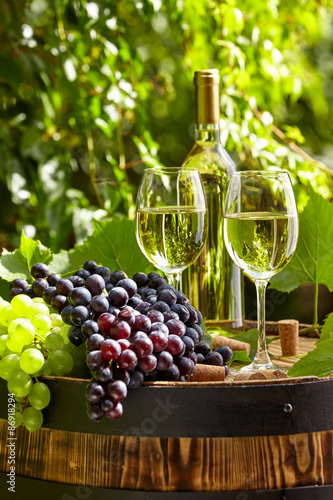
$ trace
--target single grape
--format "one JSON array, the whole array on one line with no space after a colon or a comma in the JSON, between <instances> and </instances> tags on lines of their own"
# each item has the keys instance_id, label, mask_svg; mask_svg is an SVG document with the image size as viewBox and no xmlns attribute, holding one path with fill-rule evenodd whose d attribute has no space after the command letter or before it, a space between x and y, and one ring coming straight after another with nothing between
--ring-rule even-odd
<instances>
[{"instance_id":1,"label":"single grape","mask_svg":"<svg viewBox=\"0 0 333 500\"><path fill-rule=\"evenodd\" d=\"M110 280L112 284L116 285L116 283L122 279L125 279L129 277L122 271L118 270L113 272L112 272L110 276Z\"/></svg>"},{"instance_id":2,"label":"single grape","mask_svg":"<svg viewBox=\"0 0 333 500\"><path fill-rule=\"evenodd\" d=\"M138 288L136 282L133 280L129 278L119 280L116 284L116 287L121 287L125 289L127 291L129 298L133 297L137 291Z\"/></svg>"},{"instance_id":3,"label":"single grape","mask_svg":"<svg viewBox=\"0 0 333 500\"><path fill-rule=\"evenodd\" d=\"M186 331L186 327L184 323L182 321L174 319L169 319L171 320L167 321L165 325L166 325L168 329L170 334L174 334L180 336L178 337L183 337Z\"/></svg>"},{"instance_id":4,"label":"single grape","mask_svg":"<svg viewBox=\"0 0 333 500\"><path fill-rule=\"evenodd\" d=\"M7 386L9 393L13 393L19 397L23 397L27 396L30 391L32 387L32 381L31 376L21 371L16 372L8 381Z\"/></svg>"},{"instance_id":5,"label":"single grape","mask_svg":"<svg viewBox=\"0 0 333 500\"><path fill-rule=\"evenodd\" d=\"M70 314L74 308L74 306L70 304L69 304L63 308L61 312L61 317L63 322L68 325L73 325L73 323L70 317Z\"/></svg>"},{"instance_id":6,"label":"single grape","mask_svg":"<svg viewBox=\"0 0 333 500\"><path fill-rule=\"evenodd\" d=\"M153 344L153 350L156 352L160 352L167 348L168 342L168 335L163 332L159 330L155 330L149 334L149 337Z\"/></svg>"},{"instance_id":7,"label":"single grape","mask_svg":"<svg viewBox=\"0 0 333 500\"><path fill-rule=\"evenodd\" d=\"M122 351L118 358L118 363L119 367L125 370L131 370L135 368L138 362L137 356L134 351L133 351L129 349L124 349L126 350Z\"/></svg>"},{"instance_id":8,"label":"single grape","mask_svg":"<svg viewBox=\"0 0 333 500\"><path fill-rule=\"evenodd\" d=\"M197 332L194 328L187 327L185 333L186 336L191 337L194 342L196 346L199 342L199 336Z\"/></svg>"},{"instance_id":9,"label":"single grape","mask_svg":"<svg viewBox=\"0 0 333 500\"><path fill-rule=\"evenodd\" d=\"M49 283L45 279L41 278L36 278L38 279L35 279L31 286L31 288L34 293L37 297L42 297L43 292L49 287Z\"/></svg>"},{"instance_id":10,"label":"single grape","mask_svg":"<svg viewBox=\"0 0 333 500\"><path fill-rule=\"evenodd\" d=\"M143 301L137 305L136 310L143 315L145 315L152 309L152 305L145 301Z\"/></svg>"},{"instance_id":11,"label":"single grape","mask_svg":"<svg viewBox=\"0 0 333 500\"><path fill-rule=\"evenodd\" d=\"M113 373L110 367L106 366L99 366L92 374L95 381L104 384L111 381L113 377Z\"/></svg>"},{"instance_id":12,"label":"single grape","mask_svg":"<svg viewBox=\"0 0 333 500\"><path fill-rule=\"evenodd\" d=\"M136 388L141 386L144 381L144 373L139 370L134 370L134 371L130 376L130 380L128 386L128 387L132 388Z\"/></svg>"},{"instance_id":13,"label":"single grape","mask_svg":"<svg viewBox=\"0 0 333 500\"><path fill-rule=\"evenodd\" d=\"M150 333L154 331L160 331L166 334L167 336L169 333L169 332L168 328L166 324L159 322L157 322L152 324L149 330L149 334Z\"/></svg>"},{"instance_id":14,"label":"single grape","mask_svg":"<svg viewBox=\"0 0 333 500\"><path fill-rule=\"evenodd\" d=\"M173 311L178 314L179 318L182 322L186 324L189 318L190 318L190 314L186 306L179 303L176 304L172 306L171 307L171 311Z\"/></svg>"},{"instance_id":15,"label":"single grape","mask_svg":"<svg viewBox=\"0 0 333 500\"><path fill-rule=\"evenodd\" d=\"M27 287L23 289L22 294L24 294L30 297L30 298L34 298L35 296L34 292L32 290L31 286L27 286Z\"/></svg>"},{"instance_id":16,"label":"single grape","mask_svg":"<svg viewBox=\"0 0 333 500\"><path fill-rule=\"evenodd\" d=\"M9 325L13 320L18 318L18 316L14 311L12 308L11 304L7 305L1 309L0 314L0 324L6 327L10 326Z\"/></svg>"},{"instance_id":17,"label":"single grape","mask_svg":"<svg viewBox=\"0 0 333 500\"><path fill-rule=\"evenodd\" d=\"M86 339L83 334L82 335L81 329L79 326L73 325L68 332L68 338L71 343L72 344L78 347L79 346L84 343Z\"/></svg>"},{"instance_id":18,"label":"single grape","mask_svg":"<svg viewBox=\"0 0 333 500\"><path fill-rule=\"evenodd\" d=\"M168 344L166 350L171 354L174 356L180 354L185 347L185 346L182 340L179 336L172 334L168 336Z\"/></svg>"},{"instance_id":19,"label":"single grape","mask_svg":"<svg viewBox=\"0 0 333 500\"><path fill-rule=\"evenodd\" d=\"M193 353L196 354L197 359L197 363L200 364L206 364L206 360L204 355L200 353Z\"/></svg>"},{"instance_id":20,"label":"single grape","mask_svg":"<svg viewBox=\"0 0 333 500\"><path fill-rule=\"evenodd\" d=\"M99 331L98 323L96 321L89 319L83 323L81 327L81 332L85 338L88 338L95 333L98 333Z\"/></svg>"},{"instance_id":21,"label":"single grape","mask_svg":"<svg viewBox=\"0 0 333 500\"><path fill-rule=\"evenodd\" d=\"M206 364L211 365L219 366L223 366L223 358L219 352L213 351L214 352L209 352L205 357Z\"/></svg>"},{"instance_id":22,"label":"single grape","mask_svg":"<svg viewBox=\"0 0 333 500\"><path fill-rule=\"evenodd\" d=\"M141 337L136 336L132 343L133 347L133 349L139 359L145 358L146 357L152 353L154 348L152 340L146 335L145 335Z\"/></svg>"},{"instance_id":23,"label":"single grape","mask_svg":"<svg viewBox=\"0 0 333 500\"><path fill-rule=\"evenodd\" d=\"M56 285L57 294L66 296L67 297L74 287L72 282L68 279L61 279Z\"/></svg>"},{"instance_id":24,"label":"single grape","mask_svg":"<svg viewBox=\"0 0 333 500\"><path fill-rule=\"evenodd\" d=\"M21 413L17 411L17 413L16 411L14 415L15 423L15 428L19 427L23 422L23 417L22 413Z\"/></svg>"},{"instance_id":25,"label":"single grape","mask_svg":"<svg viewBox=\"0 0 333 500\"><path fill-rule=\"evenodd\" d=\"M85 285L85 279L82 277L75 275L74 275L69 278L69 279L72 283L74 287L74 288L79 287L84 287Z\"/></svg>"},{"instance_id":26,"label":"single grape","mask_svg":"<svg viewBox=\"0 0 333 500\"><path fill-rule=\"evenodd\" d=\"M22 294L24 295L23 292L23 290L19 288L12 288L11 290L10 288L9 296L11 300L15 297Z\"/></svg>"},{"instance_id":27,"label":"single grape","mask_svg":"<svg viewBox=\"0 0 333 500\"><path fill-rule=\"evenodd\" d=\"M49 275L49 268L43 263L36 263L36 264L32 266L31 271L30 271L32 276L36 279L41 278L47 278Z\"/></svg>"},{"instance_id":28,"label":"single grape","mask_svg":"<svg viewBox=\"0 0 333 500\"><path fill-rule=\"evenodd\" d=\"M49 315L49 309L47 305L43 303L39 302L35 302L28 308L27 313L27 318L31 319L32 318L36 315L39 314Z\"/></svg>"},{"instance_id":29,"label":"single grape","mask_svg":"<svg viewBox=\"0 0 333 500\"><path fill-rule=\"evenodd\" d=\"M31 298L26 295L22 294L14 297L11 302L11 306L14 312L19 316L25 318L27 313L28 308L33 305L33 302Z\"/></svg>"},{"instance_id":30,"label":"single grape","mask_svg":"<svg viewBox=\"0 0 333 500\"><path fill-rule=\"evenodd\" d=\"M109 306L109 302L106 296L104 295L95 295L91 300L90 305L90 309L91 311L96 317L108 312Z\"/></svg>"},{"instance_id":31,"label":"single grape","mask_svg":"<svg viewBox=\"0 0 333 500\"><path fill-rule=\"evenodd\" d=\"M74 273L76 274L74 275L81 277L85 280L92 274L87 270L85 269L80 269Z\"/></svg>"},{"instance_id":32,"label":"single grape","mask_svg":"<svg viewBox=\"0 0 333 500\"><path fill-rule=\"evenodd\" d=\"M57 333L52 332L46 337L44 345L46 349L51 350L55 350L60 349L62 348L64 344L64 340L62 335Z\"/></svg>"},{"instance_id":33,"label":"single grape","mask_svg":"<svg viewBox=\"0 0 333 500\"><path fill-rule=\"evenodd\" d=\"M6 342L7 346L11 351L20 353L25 345L32 343L36 334L35 329L31 323L23 321L21 324L17 324L14 328L8 335Z\"/></svg>"},{"instance_id":34,"label":"single grape","mask_svg":"<svg viewBox=\"0 0 333 500\"><path fill-rule=\"evenodd\" d=\"M98 369L99 367L103 366L104 361L103 359L101 350L95 350L89 352L86 359L86 363L89 369L93 371Z\"/></svg>"},{"instance_id":35,"label":"single grape","mask_svg":"<svg viewBox=\"0 0 333 500\"><path fill-rule=\"evenodd\" d=\"M50 402L51 396L50 390L46 384L41 382L36 382L32 387L30 392L28 396L28 400L32 407L38 410L41 410L48 406Z\"/></svg>"},{"instance_id":36,"label":"single grape","mask_svg":"<svg viewBox=\"0 0 333 500\"><path fill-rule=\"evenodd\" d=\"M123 407L121 403L118 403L113 409L109 410L106 414L107 417L111 419L116 419L122 416L123 412Z\"/></svg>"},{"instance_id":37,"label":"single grape","mask_svg":"<svg viewBox=\"0 0 333 500\"><path fill-rule=\"evenodd\" d=\"M94 270L94 274L100 275L104 280L105 282L110 281L110 278L111 274L110 269L106 266L101 266Z\"/></svg>"},{"instance_id":38,"label":"single grape","mask_svg":"<svg viewBox=\"0 0 333 500\"><path fill-rule=\"evenodd\" d=\"M117 341L112 339L105 339L101 345L100 348L102 355L103 359L109 360L112 359L118 359L118 358L121 353L121 348Z\"/></svg>"},{"instance_id":39,"label":"single grape","mask_svg":"<svg viewBox=\"0 0 333 500\"><path fill-rule=\"evenodd\" d=\"M188 304L185 306L189 312L189 318L186 323L188 325L192 324L193 323L198 323L199 319L198 320L198 315L197 311L192 305Z\"/></svg>"},{"instance_id":40,"label":"single grape","mask_svg":"<svg viewBox=\"0 0 333 500\"><path fill-rule=\"evenodd\" d=\"M70 318L73 324L77 326L81 326L85 321L89 319L90 314L88 309L84 306L81 305L74 307L70 313Z\"/></svg>"},{"instance_id":41,"label":"single grape","mask_svg":"<svg viewBox=\"0 0 333 500\"><path fill-rule=\"evenodd\" d=\"M191 337L184 336L183 338L182 336L182 340L185 345L185 351L184 355L187 356L194 352L195 345L193 339L189 338Z\"/></svg>"},{"instance_id":42,"label":"single grape","mask_svg":"<svg viewBox=\"0 0 333 500\"><path fill-rule=\"evenodd\" d=\"M165 303L170 307L173 305L175 305L177 302L177 297L173 290L169 289L163 289L158 293L157 297L158 301L161 301Z\"/></svg>"},{"instance_id":43,"label":"single grape","mask_svg":"<svg viewBox=\"0 0 333 500\"><path fill-rule=\"evenodd\" d=\"M195 350L196 353L200 353L204 355L205 357L211 350L209 344L205 342L201 342L196 345Z\"/></svg>"},{"instance_id":44,"label":"single grape","mask_svg":"<svg viewBox=\"0 0 333 500\"><path fill-rule=\"evenodd\" d=\"M146 274L141 272L139 272L132 276L132 278L136 283L138 287L144 286L147 285L147 284L149 280Z\"/></svg>"},{"instance_id":45,"label":"single grape","mask_svg":"<svg viewBox=\"0 0 333 500\"><path fill-rule=\"evenodd\" d=\"M114 404L110 399L106 399L100 404L100 408L104 411L102 412L106 413L112 409L113 409L115 405Z\"/></svg>"},{"instance_id":46,"label":"single grape","mask_svg":"<svg viewBox=\"0 0 333 500\"><path fill-rule=\"evenodd\" d=\"M55 287L57 283L61 280L61 276L58 274L54 273L50 273L47 279L48 282L51 287Z\"/></svg>"},{"instance_id":47,"label":"single grape","mask_svg":"<svg viewBox=\"0 0 333 500\"><path fill-rule=\"evenodd\" d=\"M108 335L110 334L110 329L113 324L117 321L117 319L115 315L110 313L104 313L99 316L97 321L100 331L105 334Z\"/></svg>"},{"instance_id":48,"label":"single grape","mask_svg":"<svg viewBox=\"0 0 333 500\"><path fill-rule=\"evenodd\" d=\"M16 354L9 354L5 356L0 360L0 377L8 381L11 377L17 373L19 369L19 364L20 358L21 357Z\"/></svg>"},{"instance_id":49,"label":"single grape","mask_svg":"<svg viewBox=\"0 0 333 500\"><path fill-rule=\"evenodd\" d=\"M57 294L53 296L51 300L51 305L57 312L61 312L64 307L68 304L67 297L64 295L61 294Z\"/></svg>"},{"instance_id":50,"label":"single grape","mask_svg":"<svg viewBox=\"0 0 333 500\"><path fill-rule=\"evenodd\" d=\"M193 362L190 358L186 357L175 358L175 363L179 370L180 376L184 376L185 378L192 374L194 371L195 366Z\"/></svg>"},{"instance_id":51,"label":"single grape","mask_svg":"<svg viewBox=\"0 0 333 500\"><path fill-rule=\"evenodd\" d=\"M31 323L35 329L36 333L41 336L45 338L45 334L51 330L52 326L52 321L50 315L38 314L31 319Z\"/></svg>"},{"instance_id":52,"label":"single grape","mask_svg":"<svg viewBox=\"0 0 333 500\"><path fill-rule=\"evenodd\" d=\"M30 348L23 351L20 358L19 366L22 371L28 374L34 374L38 372L43 367L44 361L44 356L38 349Z\"/></svg>"},{"instance_id":53,"label":"single grape","mask_svg":"<svg viewBox=\"0 0 333 500\"><path fill-rule=\"evenodd\" d=\"M132 326L132 330L137 331L142 331L146 333L150 330L151 326L151 321L148 316L147 316L143 314L138 314L135 318L134 324Z\"/></svg>"},{"instance_id":54,"label":"single grape","mask_svg":"<svg viewBox=\"0 0 333 500\"><path fill-rule=\"evenodd\" d=\"M89 260L84 263L83 268L89 272L89 273L93 273L99 266L95 261Z\"/></svg>"},{"instance_id":55,"label":"single grape","mask_svg":"<svg viewBox=\"0 0 333 500\"><path fill-rule=\"evenodd\" d=\"M88 339L86 343L88 352L89 351L92 351L99 350L102 343L103 343L105 339L102 334L96 333L94 334L92 334Z\"/></svg>"},{"instance_id":56,"label":"single grape","mask_svg":"<svg viewBox=\"0 0 333 500\"><path fill-rule=\"evenodd\" d=\"M155 357L152 353L144 358L139 359L138 363L138 367L145 373L147 373L151 372L156 368L157 362L156 355Z\"/></svg>"},{"instance_id":57,"label":"single grape","mask_svg":"<svg viewBox=\"0 0 333 500\"><path fill-rule=\"evenodd\" d=\"M28 430L29 432L33 432L37 430L42 426L43 422L43 416L42 411L32 407L29 407L24 410L22 415L23 417L23 423Z\"/></svg>"},{"instance_id":58,"label":"single grape","mask_svg":"<svg viewBox=\"0 0 333 500\"><path fill-rule=\"evenodd\" d=\"M136 316L137 313L135 312L133 308L127 305L122 308L118 315L118 320L122 320L127 322L130 326L133 326Z\"/></svg>"},{"instance_id":59,"label":"single grape","mask_svg":"<svg viewBox=\"0 0 333 500\"><path fill-rule=\"evenodd\" d=\"M172 319L179 320L179 315L175 312L170 310L164 313L163 314L164 319L164 323L166 323L170 320Z\"/></svg>"},{"instance_id":60,"label":"single grape","mask_svg":"<svg viewBox=\"0 0 333 500\"><path fill-rule=\"evenodd\" d=\"M103 277L98 274L94 274L90 276L89 276L86 281L85 283L85 287L89 290L92 296L95 296L100 295L103 293L105 286L105 282L103 278Z\"/></svg>"},{"instance_id":61,"label":"single grape","mask_svg":"<svg viewBox=\"0 0 333 500\"><path fill-rule=\"evenodd\" d=\"M108 396L109 399L115 404L122 401L126 397L127 393L127 387L125 383L123 381L119 380L115 380L107 384L106 388L106 392Z\"/></svg>"},{"instance_id":62,"label":"single grape","mask_svg":"<svg viewBox=\"0 0 333 500\"><path fill-rule=\"evenodd\" d=\"M50 366L54 375L59 375L57 376L65 375L71 372L73 368L73 359L71 355L66 351L57 349L50 354L49 359Z\"/></svg>"},{"instance_id":63,"label":"single grape","mask_svg":"<svg viewBox=\"0 0 333 500\"><path fill-rule=\"evenodd\" d=\"M110 330L110 334L111 338L115 340L124 339L128 339L131 333L131 328L129 324L125 321L117 321L111 326Z\"/></svg>"},{"instance_id":64,"label":"single grape","mask_svg":"<svg viewBox=\"0 0 333 500\"><path fill-rule=\"evenodd\" d=\"M215 350L215 352L217 352L222 356L224 365L225 364L227 363L232 359L233 353L233 352L229 346L225 345L223 346L218 346Z\"/></svg>"},{"instance_id":65,"label":"single grape","mask_svg":"<svg viewBox=\"0 0 333 500\"><path fill-rule=\"evenodd\" d=\"M174 364L173 363L170 367L162 372L161 373L163 377L163 380L168 381L176 381L179 379L180 375L179 368Z\"/></svg>"},{"instance_id":66,"label":"single grape","mask_svg":"<svg viewBox=\"0 0 333 500\"><path fill-rule=\"evenodd\" d=\"M94 405L90 405L87 410L87 415L89 419L95 422L99 422L104 416L104 413L100 406L97 404L92 404Z\"/></svg>"},{"instance_id":67,"label":"single grape","mask_svg":"<svg viewBox=\"0 0 333 500\"><path fill-rule=\"evenodd\" d=\"M164 317L163 313L157 310L152 309L152 310L147 313L147 316L150 320L152 324L157 322L162 323L164 322Z\"/></svg>"},{"instance_id":68,"label":"single grape","mask_svg":"<svg viewBox=\"0 0 333 500\"><path fill-rule=\"evenodd\" d=\"M83 286L79 286L81 287L77 287L70 291L68 298L69 303L73 305L74 306L87 306L90 304L91 298L91 294L89 290Z\"/></svg>"},{"instance_id":69,"label":"single grape","mask_svg":"<svg viewBox=\"0 0 333 500\"><path fill-rule=\"evenodd\" d=\"M148 276L149 277L148 286L156 289L161 286L161 285L166 284L166 280L159 275L157 276L150 276L151 274L150 272Z\"/></svg>"},{"instance_id":70,"label":"single grape","mask_svg":"<svg viewBox=\"0 0 333 500\"><path fill-rule=\"evenodd\" d=\"M103 398L104 398L105 394L105 393L104 389L102 385L95 381L91 381L88 385L85 391L85 396L87 400L91 403L100 403Z\"/></svg>"},{"instance_id":71,"label":"single grape","mask_svg":"<svg viewBox=\"0 0 333 500\"><path fill-rule=\"evenodd\" d=\"M126 305L129 299L129 296L127 292L124 288L120 287L115 287L109 292L108 297L109 303L113 306L118 307L122 307Z\"/></svg>"},{"instance_id":72,"label":"single grape","mask_svg":"<svg viewBox=\"0 0 333 500\"><path fill-rule=\"evenodd\" d=\"M173 363L173 356L167 351L163 351L157 354L156 353L157 363L156 368L161 371L163 371L169 369Z\"/></svg>"}]
</instances>

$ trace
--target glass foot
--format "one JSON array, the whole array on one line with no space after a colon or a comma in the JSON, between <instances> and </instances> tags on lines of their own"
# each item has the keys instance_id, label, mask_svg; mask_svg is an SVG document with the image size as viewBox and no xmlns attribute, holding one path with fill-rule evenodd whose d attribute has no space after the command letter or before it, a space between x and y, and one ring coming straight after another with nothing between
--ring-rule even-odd
<instances>
[{"instance_id":1,"label":"glass foot","mask_svg":"<svg viewBox=\"0 0 333 500\"><path fill-rule=\"evenodd\" d=\"M272 362L264 363L266 364L260 363L256 363L252 362L252 363L246 366L238 368L234 368L233 370L238 373L241 372L254 372L260 370L272 370L270 371L277 370L281 370L285 372L287 372L287 368L283 367L284 366L277 365Z\"/></svg>"}]
</instances>

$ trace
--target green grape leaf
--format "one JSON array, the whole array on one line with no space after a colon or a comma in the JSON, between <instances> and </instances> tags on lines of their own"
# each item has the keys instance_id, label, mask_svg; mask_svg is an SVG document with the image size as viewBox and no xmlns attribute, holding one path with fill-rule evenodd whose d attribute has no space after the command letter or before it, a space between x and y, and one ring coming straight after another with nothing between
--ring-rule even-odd
<instances>
[{"instance_id":1,"label":"green grape leaf","mask_svg":"<svg viewBox=\"0 0 333 500\"><path fill-rule=\"evenodd\" d=\"M248 356L246 351L233 351L233 356L231 360L227 363L229 367L234 362L251 363L251 358Z\"/></svg>"},{"instance_id":2,"label":"green grape leaf","mask_svg":"<svg viewBox=\"0 0 333 500\"><path fill-rule=\"evenodd\" d=\"M318 342L324 341L325 340L330 339L333 334L333 313L330 313L326 318L321 333L320 338Z\"/></svg>"},{"instance_id":3,"label":"green grape leaf","mask_svg":"<svg viewBox=\"0 0 333 500\"><path fill-rule=\"evenodd\" d=\"M109 267L111 271L122 270L131 276L137 272L150 272L154 268L144 256L141 251L137 243L135 235L135 222L126 218L104 221L94 220L94 232L81 244L68 251L63 250L54 255L53 259L49 266L52 271L62 274L70 272L73 272L83 265L86 260L93 260L101 265Z\"/></svg>"},{"instance_id":4,"label":"green grape leaf","mask_svg":"<svg viewBox=\"0 0 333 500\"><path fill-rule=\"evenodd\" d=\"M303 284L325 284L329 290L333 292L333 204L329 202L315 192L311 187L309 201L303 212L299 215L299 236L296 250L291 260L285 268L271 279L270 286L283 292L289 292Z\"/></svg>"},{"instance_id":5,"label":"green grape leaf","mask_svg":"<svg viewBox=\"0 0 333 500\"><path fill-rule=\"evenodd\" d=\"M308 353L293 365L288 371L288 376L291 377L307 376L311 375L321 377L328 376L333 373L333 338L330 337L326 340L317 343L316 348Z\"/></svg>"},{"instance_id":6,"label":"green grape leaf","mask_svg":"<svg viewBox=\"0 0 333 500\"><path fill-rule=\"evenodd\" d=\"M22 230L20 248L10 252L5 249L4 248L0 260L0 274L1 278L7 281L12 281L17 278L30 279L30 270L33 265L38 262L43 262L47 264L52 260L52 254L51 250L42 245L40 241L31 239L25 236L24 232Z\"/></svg>"}]
</instances>

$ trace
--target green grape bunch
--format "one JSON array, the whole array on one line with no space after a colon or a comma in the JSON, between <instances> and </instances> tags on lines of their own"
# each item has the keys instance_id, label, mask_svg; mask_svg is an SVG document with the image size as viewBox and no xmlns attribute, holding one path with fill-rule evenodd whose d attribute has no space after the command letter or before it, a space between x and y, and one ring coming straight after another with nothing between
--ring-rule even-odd
<instances>
[{"instance_id":1,"label":"green grape bunch","mask_svg":"<svg viewBox=\"0 0 333 500\"><path fill-rule=\"evenodd\" d=\"M66 375L71 372L75 363L73 356L75 348L68 340L68 326L63 321L59 312L43 299L38 289L51 287L41 287L41 280L45 281L49 274L47 267L43 264L36 264L31 270L33 281L30 287L26 280L16 279L11 283L10 302L0 298L0 377L7 381L8 392L14 394L16 402L15 421L16 428L22 424L32 433L43 425L43 415L42 410L49 405L51 397L49 387L38 378L45 375ZM45 271L41 276L41 269Z\"/></svg>"}]
</instances>

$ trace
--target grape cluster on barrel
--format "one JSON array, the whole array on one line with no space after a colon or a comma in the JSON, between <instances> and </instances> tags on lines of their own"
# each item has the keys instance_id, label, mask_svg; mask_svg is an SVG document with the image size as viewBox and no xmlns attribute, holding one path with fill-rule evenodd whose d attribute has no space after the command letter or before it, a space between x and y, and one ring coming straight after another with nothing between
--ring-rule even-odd
<instances>
[{"instance_id":1,"label":"grape cluster on barrel","mask_svg":"<svg viewBox=\"0 0 333 500\"><path fill-rule=\"evenodd\" d=\"M30 286L25 280L14 280L11 285L11 299L15 302L17 296L27 296L33 301L42 300L52 309L56 311L67 327L66 334L72 345L77 346L86 345L86 363L93 377L86 389L87 411L89 418L98 422L105 416L111 419L119 418L123 412L122 402L126 396L128 388L138 387L146 380L183 381L194 372L196 363L205 363L225 367L233 352L224 346L211 353L208 343L203 342L202 314L192 306L186 296L167 283L157 272L145 273L139 272L130 278L122 271L111 272L109 268L89 260L73 275L67 278L50 272L48 267L41 263L35 264L30 271L34 280Z\"/></svg>"}]
</instances>

